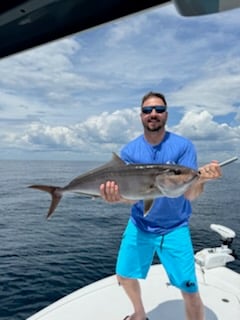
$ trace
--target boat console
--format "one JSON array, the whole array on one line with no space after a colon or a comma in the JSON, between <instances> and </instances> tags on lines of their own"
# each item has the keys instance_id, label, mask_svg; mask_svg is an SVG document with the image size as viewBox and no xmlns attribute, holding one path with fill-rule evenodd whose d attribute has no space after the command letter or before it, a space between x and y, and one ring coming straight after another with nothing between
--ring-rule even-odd
<instances>
[{"instance_id":1,"label":"boat console","mask_svg":"<svg viewBox=\"0 0 240 320\"><path fill-rule=\"evenodd\" d=\"M235 260L234 252L231 248L231 245L236 235L234 231L231 229L221 225L217 224L211 224L210 227L211 229L219 234L221 238L222 243L220 247L208 248L203 249L195 254L195 260L198 265L206 269L210 269L218 267L225 266L226 264Z\"/></svg>"}]
</instances>

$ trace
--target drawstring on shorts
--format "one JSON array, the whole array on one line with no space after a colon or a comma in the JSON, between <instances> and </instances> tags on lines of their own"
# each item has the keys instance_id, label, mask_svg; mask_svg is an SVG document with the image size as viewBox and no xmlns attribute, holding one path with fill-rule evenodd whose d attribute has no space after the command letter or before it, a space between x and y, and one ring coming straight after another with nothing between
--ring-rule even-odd
<instances>
[{"instance_id":1,"label":"drawstring on shorts","mask_svg":"<svg viewBox=\"0 0 240 320\"><path fill-rule=\"evenodd\" d=\"M160 245L160 249L161 251L163 246L164 240L164 236L163 234Z\"/></svg>"}]
</instances>

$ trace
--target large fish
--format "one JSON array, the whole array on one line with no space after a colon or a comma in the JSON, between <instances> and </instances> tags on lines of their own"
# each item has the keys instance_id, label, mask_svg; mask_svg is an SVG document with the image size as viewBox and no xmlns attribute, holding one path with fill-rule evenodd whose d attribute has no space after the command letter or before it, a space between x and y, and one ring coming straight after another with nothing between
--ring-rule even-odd
<instances>
[{"instance_id":1,"label":"large fish","mask_svg":"<svg viewBox=\"0 0 240 320\"><path fill-rule=\"evenodd\" d=\"M121 195L125 198L131 200L144 200L144 216L148 213L152 205L155 198L164 196L173 198L183 195L188 188L199 178L199 172L183 166L170 164L127 164L119 157L114 152L113 155L112 160L101 166L77 177L64 187L51 186L45 185L32 185L28 187L51 193L52 201L47 215L47 219L51 216L61 199L63 194L69 192L73 193L78 193L96 197L96 196L100 196L100 184L104 183L107 181L114 181L118 184Z\"/></svg>"}]
</instances>

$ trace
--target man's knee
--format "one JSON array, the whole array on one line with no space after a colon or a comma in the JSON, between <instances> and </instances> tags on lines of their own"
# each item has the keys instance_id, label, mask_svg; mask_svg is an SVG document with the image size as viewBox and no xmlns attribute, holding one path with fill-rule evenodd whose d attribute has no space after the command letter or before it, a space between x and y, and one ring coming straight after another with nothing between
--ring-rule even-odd
<instances>
[{"instance_id":1,"label":"man's knee","mask_svg":"<svg viewBox=\"0 0 240 320\"><path fill-rule=\"evenodd\" d=\"M122 277L118 275L116 275L117 280L119 285L123 284L122 283Z\"/></svg>"},{"instance_id":2,"label":"man's knee","mask_svg":"<svg viewBox=\"0 0 240 320\"><path fill-rule=\"evenodd\" d=\"M137 279L133 279L120 276L121 275L116 275L117 279L119 285L124 286L128 284L137 282Z\"/></svg>"},{"instance_id":3,"label":"man's knee","mask_svg":"<svg viewBox=\"0 0 240 320\"><path fill-rule=\"evenodd\" d=\"M123 277L119 275L116 275L118 283L120 284L118 285L122 285L127 282L129 281L127 280L131 280L130 279Z\"/></svg>"},{"instance_id":4,"label":"man's knee","mask_svg":"<svg viewBox=\"0 0 240 320\"><path fill-rule=\"evenodd\" d=\"M182 295L184 299L184 301L188 304L194 305L197 306L201 306L202 304L202 302L199 292L194 293L190 293L184 292L182 290Z\"/></svg>"}]
</instances>

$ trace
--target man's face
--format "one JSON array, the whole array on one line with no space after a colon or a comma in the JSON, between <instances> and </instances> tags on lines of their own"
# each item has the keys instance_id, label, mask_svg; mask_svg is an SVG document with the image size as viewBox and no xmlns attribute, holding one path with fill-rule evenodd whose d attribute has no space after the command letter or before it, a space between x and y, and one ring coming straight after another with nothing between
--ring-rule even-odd
<instances>
[{"instance_id":1,"label":"man's face","mask_svg":"<svg viewBox=\"0 0 240 320\"><path fill-rule=\"evenodd\" d=\"M144 129L150 132L155 132L159 131L164 128L167 120L168 114L168 112L163 108L165 107L164 102L161 98L155 97L149 97L144 103L142 107L141 114L141 118ZM149 109L145 109L148 113L144 113L144 106L145 107L156 107L158 108ZM156 111L161 111L159 112Z\"/></svg>"}]
</instances>

